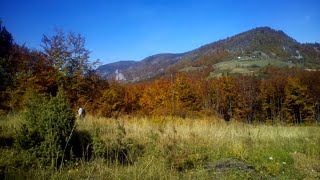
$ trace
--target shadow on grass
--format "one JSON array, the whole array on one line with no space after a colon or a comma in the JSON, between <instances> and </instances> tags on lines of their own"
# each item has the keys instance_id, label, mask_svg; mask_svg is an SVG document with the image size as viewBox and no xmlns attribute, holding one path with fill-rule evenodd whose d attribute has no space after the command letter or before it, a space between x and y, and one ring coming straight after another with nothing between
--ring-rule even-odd
<instances>
[{"instance_id":1,"label":"shadow on grass","mask_svg":"<svg viewBox=\"0 0 320 180\"><path fill-rule=\"evenodd\" d=\"M0 136L0 148L9 148L13 146L14 142L14 138L12 137L6 137Z\"/></svg>"}]
</instances>

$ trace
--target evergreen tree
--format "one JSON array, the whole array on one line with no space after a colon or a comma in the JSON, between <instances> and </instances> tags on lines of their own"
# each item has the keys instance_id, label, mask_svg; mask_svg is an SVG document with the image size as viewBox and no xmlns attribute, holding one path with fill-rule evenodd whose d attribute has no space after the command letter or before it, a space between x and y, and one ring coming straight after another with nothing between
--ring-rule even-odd
<instances>
[{"instance_id":1,"label":"evergreen tree","mask_svg":"<svg viewBox=\"0 0 320 180\"><path fill-rule=\"evenodd\" d=\"M65 155L71 155L65 152L67 148L70 149L68 142L70 141L73 131L75 128L75 116L70 107L70 106L61 92L55 97L46 97L42 95L32 95L27 107L27 113L26 111L25 121L17 135L16 145L19 149L27 152L29 161L35 161L43 165L48 165L54 167L59 166Z\"/></svg>"},{"instance_id":2,"label":"evergreen tree","mask_svg":"<svg viewBox=\"0 0 320 180\"><path fill-rule=\"evenodd\" d=\"M6 90L5 89L7 85L9 85L12 80L10 74L10 69L12 64L9 62L9 58L10 52L12 48L13 44L13 39L11 33L8 32L4 26L2 26L2 23L0 19L0 83L0 91Z\"/></svg>"}]
</instances>

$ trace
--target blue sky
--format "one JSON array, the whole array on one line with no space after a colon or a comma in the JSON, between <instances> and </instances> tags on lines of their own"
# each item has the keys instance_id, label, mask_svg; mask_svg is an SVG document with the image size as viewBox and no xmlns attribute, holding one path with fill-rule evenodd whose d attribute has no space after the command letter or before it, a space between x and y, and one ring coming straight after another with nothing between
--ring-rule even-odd
<instances>
[{"instance_id":1,"label":"blue sky","mask_svg":"<svg viewBox=\"0 0 320 180\"><path fill-rule=\"evenodd\" d=\"M40 49L42 34L52 34L55 28L60 28L82 34L86 39L86 48L92 51L90 60L100 59L103 63L107 63L122 60L140 60L153 54L170 52L177 53L188 51L208 43L216 41L256 27L269 26L278 30L282 30L292 37L300 42L320 42L320 1L316 0L211 0L138 0L134 1L124 0L87 1L81 0L0 0L0 17L7 28L13 35L15 41L21 44L25 43L30 48Z\"/></svg>"}]
</instances>

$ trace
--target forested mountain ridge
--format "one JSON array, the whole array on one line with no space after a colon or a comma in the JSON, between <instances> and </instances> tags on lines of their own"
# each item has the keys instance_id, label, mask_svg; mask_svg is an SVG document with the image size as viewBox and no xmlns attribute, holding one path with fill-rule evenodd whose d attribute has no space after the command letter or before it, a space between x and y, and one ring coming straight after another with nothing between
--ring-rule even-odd
<instances>
[{"instance_id":1,"label":"forested mountain ridge","mask_svg":"<svg viewBox=\"0 0 320 180\"><path fill-rule=\"evenodd\" d=\"M320 59L319 43L313 43L302 44L297 41L280 30L275 30L269 27L260 27L238 34L234 36L205 45L191 51L179 54L158 54L146 58L133 64L124 64L125 69L117 67L112 69L114 63L103 65L105 67L109 67L108 72L113 71L113 74L108 73L108 76L103 76L110 79L115 76L115 71L118 70L122 73L126 81L133 82L141 81L174 72L185 71L190 71L210 68L211 74L216 75L222 72L235 73L245 73L254 72L264 66L270 64L281 67L284 66L314 67L319 67ZM98 70L104 75L103 67L99 67ZM242 66L234 72L235 66ZM223 62L223 68L219 63Z\"/></svg>"}]
</instances>

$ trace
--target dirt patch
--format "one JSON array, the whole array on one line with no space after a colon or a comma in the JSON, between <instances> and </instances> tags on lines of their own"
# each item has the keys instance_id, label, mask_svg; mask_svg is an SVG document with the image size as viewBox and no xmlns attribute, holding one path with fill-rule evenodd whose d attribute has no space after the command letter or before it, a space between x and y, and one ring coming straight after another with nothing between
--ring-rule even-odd
<instances>
[{"instance_id":1,"label":"dirt patch","mask_svg":"<svg viewBox=\"0 0 320 180\"><path fill-rule=\"evenodd\" d=\"M236 159L224 159L214 163L207 163L209 164L205 165L205 169L206 169L210 171L222 172L229 171L241 171L250 173L252 172L256 172L254 166L240 160Z\"/></svg>"}]
</instances>

